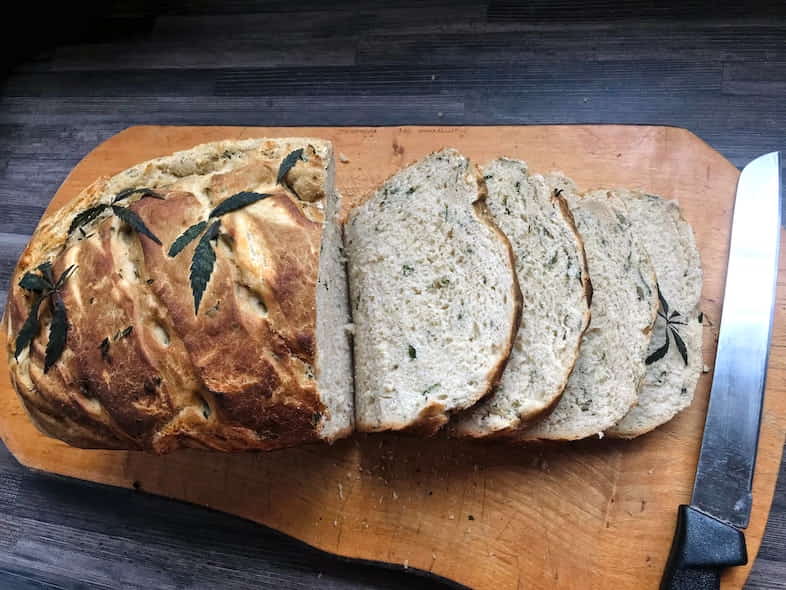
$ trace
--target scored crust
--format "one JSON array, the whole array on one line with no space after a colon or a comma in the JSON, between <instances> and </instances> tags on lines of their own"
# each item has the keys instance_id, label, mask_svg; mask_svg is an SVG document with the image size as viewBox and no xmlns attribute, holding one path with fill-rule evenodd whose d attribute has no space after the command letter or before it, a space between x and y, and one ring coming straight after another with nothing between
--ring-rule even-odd
<instances>
[{"instance_id":1,"label":"scored crust","mask_svg":"<svg viewBox=\"0 0 786 590\"><path fill-rule=\"evenodd\" d=\"M12 279L6 310L10 377L32 420L43 432L79 447L140 449L161 453L183 446L227 451L276 448L318 439L327 411L316 386L315 347L316 289L323 218L322 209L333 152L329 142L303 137L215 142L145 162L110 177L99 178L72 201L42 221L19 260ZM49 260L57 277L71 263L78 266L61 293L69 318L68 341L60 359L45 373L43 367L46 336L52 318L47 305L41 306L40 329L30 348L14 358L15 339L31 308L32 294L17 285L23 275ZM175 257L166 255L170 244L189 226L207 218L208 212L224 199L240 191L264 192L273 195L221 218L221 232L214 246L216 262L197 315L189 282L189 267L196 240ZM67 231L75 215L97 204L110 202L120 190L143 187L158 190L165 200L134 197L120 203L135 212L164 245L137 234L109 212L70 236ZM281 186L275 178L282 159L294 149L304 148L307 160L296 162Z\"/></svg>"}]
</instances>

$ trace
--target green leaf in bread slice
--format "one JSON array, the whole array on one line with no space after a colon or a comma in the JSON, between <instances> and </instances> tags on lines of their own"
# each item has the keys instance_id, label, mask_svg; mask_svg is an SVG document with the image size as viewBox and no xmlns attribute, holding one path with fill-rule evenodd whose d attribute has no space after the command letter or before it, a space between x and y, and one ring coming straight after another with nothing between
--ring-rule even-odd
<instances>
[{"instance_id":1,"label":"green leaf in bread slice","mask_svg":"<svg viewBox=\"0 0 786 590\"><path fill-rule=\"evenodd\" d=\"M675 344L684 362L685 366L688 366L688 361L687 348L682 338L678 332L677 329L672 326L669 327L674 338Z\"/></svg>"}]
</instances>

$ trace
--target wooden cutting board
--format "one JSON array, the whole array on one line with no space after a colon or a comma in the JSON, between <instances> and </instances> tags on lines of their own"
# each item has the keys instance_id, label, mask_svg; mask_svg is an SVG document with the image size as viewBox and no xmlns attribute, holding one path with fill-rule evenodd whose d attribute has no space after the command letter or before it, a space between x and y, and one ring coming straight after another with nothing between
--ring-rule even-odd
<instances>
[{"instance_id":1,"label":"wooden cutting board","mask_svg":"<svg viewBox=\"0 0 786 590\"><path fill-rule=\"evenodd\" d=\"M527 160L535 171L564 170L583 188L619 185L639 188L678 199L695 230L705 272L702 306L706 317L704 352L710 371L701 378L693 405L669 424L635 441L591 440L574 444L521 448L438 440L426 441L392 435L362 436L329 447L317 445L265 454L223 455L192 451L157 457L138 453L77 450L40 435L28 421L10 385L5 362L0 365L0 436L19 461L31 468L116 486L130 487L218 509L268 525L322 549L348 557L389 562L430 571L475 588L656 589L672 538L677 505L689 499L704 421L721 308L737 169L689 131L669 127L599 126L335 128L149 127L128 128L90 152L64 181L48 210L57 209L97 177L114 173L141 161L205 142L228 138L311 135L333 140L337 151L338 186L353 202L401 166L443 146L454 146L479 163L503 154ZM786 271L781 260L776 316L750 526L746 533L751 563L760 545L777 476L786 430L786 328L784 321ZM726 572L723 588L741 588L751 565Z\"/></svg>"}]
</instances>

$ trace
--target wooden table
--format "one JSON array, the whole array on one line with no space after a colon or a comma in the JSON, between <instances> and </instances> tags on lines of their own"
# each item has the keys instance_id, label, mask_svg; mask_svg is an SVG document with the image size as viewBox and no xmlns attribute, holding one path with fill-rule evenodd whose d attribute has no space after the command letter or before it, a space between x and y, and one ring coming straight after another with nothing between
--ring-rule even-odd
<instances>
[{"instance_id":1,"label":"wooden table","mask_svg":"<svg viewBox=\"0 0 786 590\"><path fill-rule=\"evenodd\" d=\"M66 39L39 57L21 62L8 76L0 95L0 277L4 287L18 254L57 186L76 162L97 143L133 123L340 125L603 122L669 124L690 128L739 166L765 150L785 149L786 15L772 8L753 16L713 10L694 2L669 15L636 1L609 15L600 0L581 5L529 2L521 9L508 2L403 2L387 10L301 0L296 15L292 3L270 2L259 8L243 1L224 5L228 14L210 17L204 3L194 2L154 17L126 1L121 10L92 21L89 32L81 14L66 15L30 32L18 50L61 37ZM24 470L0 447L0 587L175 588L219 587L438 588L441 582L334 559L256 525L224 515L144 495L43 476ZM769 589L786 588L786 471L782 466L768 531L747 587Z\"/></svg>"}]
</instances>

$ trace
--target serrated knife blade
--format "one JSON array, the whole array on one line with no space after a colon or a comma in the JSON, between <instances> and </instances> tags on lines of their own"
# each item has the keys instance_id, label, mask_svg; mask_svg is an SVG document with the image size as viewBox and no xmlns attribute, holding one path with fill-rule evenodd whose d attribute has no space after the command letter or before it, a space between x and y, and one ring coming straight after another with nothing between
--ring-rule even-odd
<instances>
[{"instance_id":1,"label":"serrated knife blade","mask_svg":"<svg viewBox=\"0 0 786 590\"><path fill-rule=\"evenodd\" d=\"M691 503L679 507L677 529L661 586L662 590L698 590L719 588L721 568L747 563L744 537L740 529L748 526L752 501L752 484L757 451L775 298L780 236L781 204L780 154L774 152L756 158L744 168L739 178L734 206L729 257L714 375Z\"/></svg>"}]
</instances>

